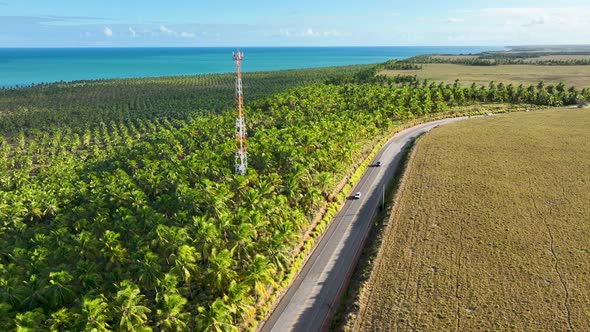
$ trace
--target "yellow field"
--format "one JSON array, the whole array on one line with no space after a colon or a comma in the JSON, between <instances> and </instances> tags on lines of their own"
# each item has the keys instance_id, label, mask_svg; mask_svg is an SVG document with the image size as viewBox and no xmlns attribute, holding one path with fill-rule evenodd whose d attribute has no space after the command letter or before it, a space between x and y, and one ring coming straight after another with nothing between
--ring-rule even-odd
<instances>
[{"instance_id":1,"label":"yellow field","mask_svg":"<svg viewBox=\"0 0 590 332\"><path fill-rule=\"evenodd\" d=\"M480 58L479 57L479 55L432 55L431 58L435 59L448 60L452 60L450 61L457 60L465 60L470 59L468 60Z\"/></svg>"},{"instance_id":2,"label":"yellow field","mask_svg":"<svg viewBox=\"0 0 590 332\"><path fill-rule=\"evenodd\" d=\"M511 65L489 66L470 66L454 64L425 64L421 70L385 70L380 73L390 76L401 75L416 75L422 79L427 78L436 81L442 81L448 83L453 83L458 77L465 86L474 83L486 85L491 81L500 82L507 84L511 83L515 85L523 84L528 85L532 84L536 85L541 80L548 84L557 84L561 81L568 86L574 86L579 89L587 87L590 87L590 66L552 66L530 65Z\"/></svg>"},{"instance_id":3,"label":"yellow field","mask_svg":"<svg viewBox=\"0 0 590 332\"><path fill-rule=\"evenodd\" d=\"M533 58L525 59L525 62L536 63L534 62L549 60L567 61L582 60L590 60L590 55L545 55L537 58Z\"/></svg>"},{"instance_id":4,"label":"yellow field","mask_svg":"<svg viewBox=\"0 0 590 332\"><path fill-rule=\"evenodd\" d=\"M414 330L421 331L475 331L490 330L547 331L590 331L590 129L590 110L569 109L493 116L468 120L438 128L419 141L410 160L399 197L386 230L371 278L362 296L360 315L355 326L357 330L368 331Z\"/></svg>"},{"instance_id":5,"label":"yellow field","mask_svg":"<svg viewBox=\"0 0 590 332\"><path fill-rule=\"evenodd\" d=\"M560 54L555 55L544 55L537 57L533 58L529 58L523 59L524 62L531 63L535 63L539 61L554 60L563 61L586 60L590 60L590 55L580 55ZM431 57L434 59L449 60L453 61L458 60L468 60L475 59L479 58L479 55L432 55ZM510 54L510 52L505 52L506 54Z\"/></svg>"}]
</instances>

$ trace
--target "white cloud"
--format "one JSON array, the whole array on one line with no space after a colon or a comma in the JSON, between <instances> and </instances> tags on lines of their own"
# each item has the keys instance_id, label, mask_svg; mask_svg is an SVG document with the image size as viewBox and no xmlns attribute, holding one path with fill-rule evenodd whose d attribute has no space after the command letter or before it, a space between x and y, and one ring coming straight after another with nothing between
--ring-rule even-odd
<instances>
[{"instance_id":1,"label":"white cloud","mask_svg":"<svg viewBox=\"0 0 590 332\"><path fill-rule=\"evenodd\" d=\"M177 34L174 30L170 29L163 25L160 25L159 29L161 33L163 33L169 35L175 35Z\"/></svg>"},{"instance_id":2,"label":"white cloud","mask_svg":"<svg viewBox=\"0 0 590 332\"><path fill-rule=\"evenodd\" d=\"M327 30L329 31L325 31L321 34L326 37L348 37L352 36L352 34L345 32L344 32L337 30Z\"/></svg>"},{"instance_id":3,"label":"white cloud","mask_svg":"<svg viewBox=\"0 0 590 332\"><path fill-rule=\"evenodd\" d=\"M164 25L160 25L159 28L159 34L161 35L165 35L177 37L189 38L193 38L197 35L193 32L186 31L178 32L175 30Z\"/></svg>"},{"instance_id":4,"label":"white cloud","mask_svg":"<svg viewBox=\"0 0 590 332\"><path fill-rule=\"evenodd\" d=\"M128 29L130 33L132 38L135 38L137 34L135 30L131 27L128 28L130 29Z\"/></svg>"},{"instance_id":5,"label":"white cloud","mask_svg":"<svg viewBox=\"0 0 590 332\"><path fill-rule=\"evenodd\" d=\"M451 34L446 37L447 40L454 43L460 42L461 43L469 43L474 44L472 43L477 43L478 39L477 36L475 36L471 34Z\"/></svg>"},{"instance_id":6,"label":"white cloud","mask_svg":"<svg viewBox=\"0 0 590 332\"><path fill-rule=\"evenodd\" d=\"M564 23L575 24L589 24L588 18L590 14L590 7L566 7L554 8L532 7L520 8L485 8L477 10L459 11L467 14L479 20L483 23L490 22L509 22L524 26L542 25L546 24L549 25L557 23L564 24Z\"/></svg>"},{"instance_id":7,"label":"white cloud","mask_svg":"<svg viewBox=\"0 0 590 332\"><path fill-rule=\"evenodd\" d=\"M437 32L458 36L465 35L476 39L472 44L495 44L512 45L535 44L588 44L588 31L590 31L590 6L585 5L576 7L544 7L484 8L472 10L462 10L450 11L457 17L463 18L470 24L450 24L448 29L442 29Z\"/></svg>"},{"instance_id":8,"label":"white cloud","mask_svg":"<svg viewBox=\"0 0 590 332\"><path fill-rule=\"evenodd\" d=\"M182 37L188 38L192 38L195 37L195 33L189 32L181 32L180 35Z\"/></svg>"},{"instance_id":9,"label":"white cloud","mask_svg":"<svg viewBox=\"0 0 590 332\"><path fill-rule=\"evenodd\" d=\"M311 37L316 37L321 35L317 32L314 32L312 28L308 28L303 34L302 36Z\"/></svg>"},{"instance_id":10,"label":"white cloud","mask_svg":"<svg viewBox=\"0 0 590 332\"><path fill-rule=\"evenodd\" d=\"M460 23L464 22L464 19L460 18L449 17L451 18L447 18L446 21L448 23Z\"/></svg>"},{"instance_id":11,"label":"white cloud","mask_svg":"<svg viewBox=\"0 0 590 332\"><path fill-rule=\"evenodd\" d=\"M461 23L465 21L463 18L457 18L455 17L443 18L422 17L418 17L415 19L419 22L424 23L431 23L436 24L447 23L451 24L456 23Z\"/></svg>"},{"instance_id":12,"label":"white cloud","mask_svg":"<svg viewBox=\"0 0 590 332\"><path fill-rule=\"evenodd\" d=\"M545 22L545 18L541 16L541 17L534 18L532 19L528 22L522 25L524 27L530 27L536 25L543 25Z\"/></svg>"},{"instance_id":13,"label":"white cloud","mask_svg":"<svg viewBox=\"0 0 590 332\"><path fill-rule=\"evenodd\" d=\"M289 29L279 29L280 36L289 37L297 37L301 38L312 37L336 37L347 36L349 35L336 30L325 30L323 31L315 30L312 28L301 29L303 30Z\"/></svg>"},{"instance_id":14,"label":"white cloud","mask_svg":"<svg viewBox=\"0 0 590 332\"><path fill-rule=\"evenodd\" d=\"M107 27L105 27L103 31L103 34L107 37L111 37L113 36L113 32L111 28Z\"/></svg>"}]
</instances>

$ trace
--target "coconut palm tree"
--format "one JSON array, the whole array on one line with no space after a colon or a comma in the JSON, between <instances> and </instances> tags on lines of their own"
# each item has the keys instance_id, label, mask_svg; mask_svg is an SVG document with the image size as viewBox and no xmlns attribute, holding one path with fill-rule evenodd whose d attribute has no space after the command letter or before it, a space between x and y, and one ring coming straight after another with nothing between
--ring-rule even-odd
<instances>
[{"instance_id":1,"label":"coconut palm tree","mask_svg":"<svg viewBox=\"0 0 590 332\"><path fill-rule=\"evenodd\" d=\"M1 303L0 301L0 329L5 331L9 331L14 329L14 314L12 310L12 307L6 303Z\"/></svg>"},{"instance_id":2,"label":"coconut palm tree","mask_svg":"<svg viewBox=\"0 0 590 332\"><path fill-rule=\"evenodd\" d=\"M238 324L238 317L242 321L246 321L253 318L256 310L253 304L254 300L250 295L251 288L249 286L242 282L239 283L234 280L229 285L227 294L224 298L224 300L231 308L231 312L235 314L234 324Z\"/></svg>"},{"instance_id":3,"label":"coconut palm tree","mask_svg":"<svg viewBox=\"0 0 590 332\"><path fill-rule=\"evenodd\" d=\"M46 323L51 331L70 331L76 329L80 329L75 327L79 322L80 315L74 311L66 308L63 308L51 314L50 318L48 319Z\"/></svg>"},{"instance_id":4,"label":"coconut palm tree","mask_svg":"<svg viewBox=\"0 0 590 332\"><path fill-rule=\"evenodd\" d=\"M158 307L156 317L156 326L163 331L174 331L176 332L188 330L188 324L190 317L190 313L182 311L188 300L176 293L172 293L170 294L163 294L158 297L157 304Z\"/></svg>"},{"instance_id":5,"label":"coconut palm tree","mask_svg":"<svg viewBox=\"0 0 590 332\"><path fill-rule=\"evenodd\" d=\"M36 309L22 313L18 313L15 319L16 331L21 332L29 332L38 331L38 328L45 323L46 317L44 313L42 308L36 308Z\"/></svg>"},{"instance_id":6,"label":"coconut palm tree","mask_svg":"<svg viewBox=\"0 0 590 332\"><path fill-rule=\"evenodd\" d=\"M151 251L147 250L141 253L135 261L135 265L133 265L137 267L136 273L138 276L138 281L140 286L145 289L153 289L157 284L161 275L162 271L161 260L159 256Z\"/></svg>"},{"instance_id":7,"label":"coconut palm tree","mask_svg":"<svg viewBox=\"0 0 590 332\"><path fill-rule=\"evenodd\" d=\"M277 273L281 273L285 271L288 264L291 258L289 254L291 250L291 246L289 244L291 240L284 237L281 232L277 231L271 238L264 242L261 246L265 249L265 253L277 270Z\"/></svg>"},{"instance_id":8,"label":"coconut palm tree","mask_svg":"<svg viewBox=\"0 0 590 332\"><path fill-rule=\"evenodd\" d=\"M82 320L85 320L83 331L102 332L110 331L110 326L108 323L110 320L109 306L106 299L103 295L93 298L87 296L82 299Z\"/></svg>"},{"instance_id":9,"label":"coconut palm tree","mask_svg":"<svg viewBox=\"0 0 590 332\"><path fill-rule=\"evenodd\" d=\"M302 208L303 208L307 215L311 215L315 208L317 208L322 199L322 194L320 190L318 188L312 187L306 192L301 201Z\"/></svg>"},{"instance_id":10,"label":"coconut palm tree","mask_svg":"<svg viewBox=\"0 0 590 332\"><path fill-rule=\"evenodd\" d=\"M233 251L226 249L218 250L214 247L208 259L209 263L207 269L208 276L207 279L215 294L223 294L227 292L227 287L232 280L236 280L238 276L234 268L237 264L233 258Z\"/></svg>"},{"instance_id":11,"label":"coconut palm tree","mask_svg":"<svg viewBox=\"0 0 590 332\"><path fill-rule=\"evenodd\" d=\"M238 263L242 266L247 263L250 259L250 255L254 248L254 244L253 242L257 237L256 228L251 224L247 221L241 221L239 225L235 231L235 239L232 240L236 244L232 249L236 255Z\"/></svg>"},{"instance_id":12,"label":"coconut palm tree","mask_svg":"<svg viewBox=\"0 0 590 332\"><path fill-rule=\"evenodd\" d=\"M21 307L30 309L42 307L48 304L47 295L45 291L47 284L46 280L34 274L30 276L29 280L25 282L26 286L24 290L24 294L22 302L20 305Z\"/></svg>"},{"instance_id":13,"label":"coconut palm tree","mask_svg":"<svg viewBox=\"0 0 590 332\"><path fill-rule=\"evenodd\" d=\"M238 328L233 323L233 319L231 313L233 309L221 299L217 298L208 308L202 306L198 308L198 314L195 321L196 330L200 331L229 332L237 332Z\"/></svg>"},{"instance_id":14,"label":"coconut palm tree","mask_svg":"<svg viewBox=\"0 0 590 332\"><path fill-rule=\"evenodd\" d=\"M118 286L119 290L116 295L114 308L118 323L119 328L124 331L145 331L146 327L145 324L148 319L147 314L152 311L144 305L144 300L145 296L140 294L140 289L132 282L128 280L124 280Z\"/></svg>"},{"instance_id":15,"label":"coconut palm tree","mask_svg":"<svg viewBox=\"0 0 590 332\"><path fill-rule=\"evenodd\" d=\"M176 250L178 251L170 256L170 261L174 266L170 271L181 278L185 284L188 288L189 296L192 297L191 277L198 274L199 269L196 263L200 255L194 247L187 245L182 245Z\"/></svg>"},{"instance_id":16,"label":"coconut palm tree","mask_svg":"<svg viewBox=\"0 0 590 332\"><path fill-rule=\"evenodd\" d=\"M248 267L245 273L244 282L252 288L258 298L269 296L267 286L277 287L273 277L276 271L275 266L265 257L257 254L252 262Z\"/></svg>"},{"instance_id":17,"label":"coconut palm tree","mask_svg":"<svg viewBox=\"0 0 590 332\"><path fill-rule=\"evenodd\" d=\"M218 247L220 242L221 234L220 230L216 227L214 219L207 215L201 216L192 216L193 222L192 229L193 237L196 241L196 248L200 251L203 262L207 260L209 253L211 253L213 248Z\"/></svg>"},{"instance_id":18,"label":"coconut palm tree","mask_svg":"<svg viewBox=\"0 0 590 332\"><path fill-rule=\"evenodd\" d=\"M334 179L331 173L327 172L321 172L317 177L317 182L318 188L321 192L324 197L327 198L331 193L331 192L334 188Z\"/></svg>"},{"instance_id":19,"label":"coconut palm tree","mask_svg":"<svg viewBox=\"0 0 590 332\"><path fill-rule=\"evenodd\" d=\"M58 272L49 272L49 284L46 288L45 291L49 306L54 308L58 308L68 304L74 299L76 295L73 288L70 284L72 282L73 278L69 272L65 271Z\"/></svg>"}]
</instances>

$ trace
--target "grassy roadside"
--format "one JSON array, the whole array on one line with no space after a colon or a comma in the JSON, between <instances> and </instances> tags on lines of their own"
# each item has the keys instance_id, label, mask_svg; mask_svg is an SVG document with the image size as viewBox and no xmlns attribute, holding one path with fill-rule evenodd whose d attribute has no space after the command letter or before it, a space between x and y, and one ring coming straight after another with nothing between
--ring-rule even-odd
<instances>
[{"instance_id":1,"label":"grassy roadside","mask_svg":"<svg viewBox=\"0 0 590 332\"><path fill-rule=\"evenodd\" d=\"M381 248L375 262L375 267L357 303L361 304L360 315L354 325L350 322L344 328L365 331L407 329L429 330L586 330L590 325L588 276L590 269L588 262L589 210L587 203L590 199L590 152L588 128L590 124L590 112L570 109L517 114L472 120L444 126L426 135L413 152L400 194L383 235L387 245Z\"/></svg>"},{"instance_id":2,"label":"grassy roadside","mask_svg":"<svg viewBox=\"0 0 590 332\"><path fill-rule=\"evenodd\" d=\"M383 232L388 223L387 222L392 211L392 207L389 202L396 200L409 159L415 143L420 139L421 135L404 147L399 166L394 175L387 185L385 192L385 201L389 203L382 207L374 217L372 225L365 246L362 251L357 265L354 270L348 287L343 295L336 313L331 325L331 330L351 330L349 324L353 323L358 314L359 306L359 297L362 292L363 286L369 279L373 264L383 240Z\"/></svg>"}]
</instances>

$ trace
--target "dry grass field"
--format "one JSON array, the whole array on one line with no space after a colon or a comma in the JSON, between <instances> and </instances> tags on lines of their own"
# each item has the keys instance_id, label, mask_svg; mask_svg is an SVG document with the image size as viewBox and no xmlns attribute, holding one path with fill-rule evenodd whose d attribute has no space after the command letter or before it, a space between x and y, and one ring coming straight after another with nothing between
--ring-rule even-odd
<instances>
[{"instance_id":1,"label":"dry grass field","mask_svg":"<svg viewBox=\"0 0 590 332\"><path fill-rule=\"evenodd\" d=\"M501 82L507 84L511 83L515 85L523 84L524 85L536 84L542 80L549 84L557 84L561 81L568 86L574 86L579 89L583 88L590 87L590 66L552 66L530 65L511 65L489 66L470 66L454 64L425 64L421 70L385 70L380 73L391 76L400 75L417 75L421 80L425 78L448 83L453 83L458 77L464 85L469 85L475 82L476 84L487 85L490 81Z\"/></svg>"},{"instance_id":2,"label":"dry grass field","mask_svg":"<svg viewBox=\"0 0 590 332\"><path fill-rule=\"evenodd\" d=\"M590 55L582 55L578 54L574 55L566 54L560 54L556 55L544 55L534 58L530 58L524 59L524 62L531 63L535 63L539 61L554 60L563 61L586 60L590 60ZM452 61L461 60L471 60L479 58L479 55L433 55L432 58L435 59L448 60ZM503 52L507 54L510 54L510 52Z\"/></svg>"},{"instance_id":3,"label":"dry grass field","mask_svg":"<svg viewBox=\"0 0 590 332\"><path fill-rule=\"evenodd\" d=\"M419 141L411 157L401 191L384 234L383 245L379 252L371 278L362 295L360 315L354 327L362 331L481 331L485 330L550 331L589 331L590 325L590 110L569 109L502 115L472 119L437 128Z\"/></svg>"},{"instance_id":4,"label":"dry grass field","mask_svg":"<svg viewBox=\"0 0 590 332\"><path fill-rule=\"evenodd\" d=\"M434 59L447 60L452 60L450 61L459 60L471 60L479 58L479 55L433 55L430 57Z\"/></svg>"},{"instance_id":5,"label":"dry grass field","mask_svg":"<svg viewBox=\"0 0 590 332\"><path fill-rule=\"evenodd\" d=\"M565 61L586 60L590 60L590 55L544 55L537 58L533 58L525 59L525 62L534 63L540 61L550 60Z\"/></svg>"}]
</instances>

